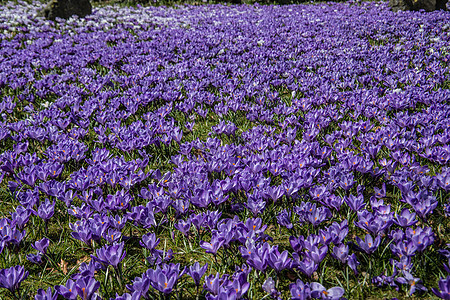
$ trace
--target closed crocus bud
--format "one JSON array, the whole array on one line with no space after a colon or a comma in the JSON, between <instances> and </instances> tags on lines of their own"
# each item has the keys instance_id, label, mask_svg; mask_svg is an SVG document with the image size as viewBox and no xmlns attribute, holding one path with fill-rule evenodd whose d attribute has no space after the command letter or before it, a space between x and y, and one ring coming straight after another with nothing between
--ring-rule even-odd
<instances>
[{"instance_id":1,"label":"closed crocus bud","mask_svg":"<svg viewBox=\"0 0 450 300\"><path fill-rule=\"evenodd\" d=\"M43 254L46 254L46 251L48 247L50 242L49 239L45 238L44 238L40 240L35 242L33 245L32 243L32 247L38 251Z\"/></svg>"},{"instance_id":2,"label":"closed crocus bud","mask_svg":"<svg viewBox=\"0 0 450 300\"><path fill-rule=\"evenodd\" d=\"M29 261L35 264L41 264L42 262L42 254L38 253L40 254L27 254L27 256L26 256Z\"/></svg>"},{"instance_id":3,"label":"closed crocus bud","mask_svg":"<svg viewBox=\"0 0 450 300\"><path fill-rule=\"evenodd\" d=\"M348 258L347 263L349 267L353 270L355 274L358 274L358 272L357 268L360 263L357 259L356 255L353 252Z\"/></svg>"},{"instance_id":4,"label":"closed crocus bud","mask_svg":"<svg viewBox=\"0 0 450 300\"><path fill-rule=\"evenodd\" d=\"M268 277L265 281L262 286L262 289L266 292L270 294L275 290L275 284L274 280L270 277Z\"/></svg>"},{"instance_id":5,"label":"closed crocus bud","mask_svg":"<svg viewBox=\"0 0 450 300\"><path fill-rule=\"evenodd\" d=\"M202 267L201 268L199 262L195 262L194 265L190 266L187 270L187 273L193 278L196 285L197 286L201 285L200 284L200 281L203 276L205 273L208 267L208 265L207 263Z\"/></svg>"}]
</instances>

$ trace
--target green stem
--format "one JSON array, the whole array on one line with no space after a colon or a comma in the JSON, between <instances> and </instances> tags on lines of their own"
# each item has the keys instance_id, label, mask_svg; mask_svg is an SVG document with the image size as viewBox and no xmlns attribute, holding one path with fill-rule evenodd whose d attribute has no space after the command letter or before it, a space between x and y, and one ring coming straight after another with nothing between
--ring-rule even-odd
<instances>
[{"instance_id":1,"label":"green stem","mask_svg":"<svg viewBox=\"0 0 450 300\"><path fill-rule=\"evenodd\" d=\"M115 267L116 277L117 281L118 281L121 292L123 291L122 274L122 270L121 265L120 263L116 269Z\"/></svg>"},{"instance_id":2,"label":"green stem","mask_svg":"<svg viewBox=\"0 0 450 300\"><path fill-rule=\"evenodd\" d=\"M15 291L11 291L11 293L13 297L13 299L17 300L21 300L20 299L20 293L17 291L19 295L19 296L16 296L16 295Z\"/></svg>"},{"instance_id":3,"label":"green stem","mask_svg":"<svg viewBox=\"0 0 450 300\"><path fill-rule=\"evenodd\" d=\"M109 268L106 268L105 279L104 284L105 288L107 285L109 273Z\"/></svg>"}]
</instances>

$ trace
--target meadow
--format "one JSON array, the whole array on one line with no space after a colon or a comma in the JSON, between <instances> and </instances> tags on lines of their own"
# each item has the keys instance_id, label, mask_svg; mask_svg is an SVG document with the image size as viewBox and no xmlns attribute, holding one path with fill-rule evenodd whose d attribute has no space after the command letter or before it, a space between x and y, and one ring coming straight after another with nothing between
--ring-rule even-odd
<instances>
[{"instance_id":1,"label":"meadow","mask_svg":"<svg viewBox=\"0 0 450 300\"><path fill-rule=\"evenodd\" d=\"M126 7L117 5L96 6L89 17L50 21L35 16L42 2L4 2L0 8L0 299L118 299L450 299L450 63L450 12L390 12L386 2L326 2L296 5L195 5Z\"/></svg>"}]
</instances>

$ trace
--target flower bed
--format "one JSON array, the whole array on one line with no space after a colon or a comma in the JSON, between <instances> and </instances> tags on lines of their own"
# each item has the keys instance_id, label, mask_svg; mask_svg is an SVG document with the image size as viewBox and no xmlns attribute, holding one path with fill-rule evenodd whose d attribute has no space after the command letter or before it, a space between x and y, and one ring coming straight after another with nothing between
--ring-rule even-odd
<instances>
[{"instance_id":1,"label":"flower bed","mask_svg":"<svg viewBox=\"0 0 450 300\"><path fill-rule=\"evenodd\" d=\"M34 17L41 4L5 3L0 12L0 250L0 297L7 299L142 299L260 299L264 298L301 299L360 299L414 296L449 299L449 261L450 117L450 13L390 12L385 3L294 5L286 6L226 5L120 8L116 6L96 8L91 16L53 22Z\"/></svg>"}]
</instances>

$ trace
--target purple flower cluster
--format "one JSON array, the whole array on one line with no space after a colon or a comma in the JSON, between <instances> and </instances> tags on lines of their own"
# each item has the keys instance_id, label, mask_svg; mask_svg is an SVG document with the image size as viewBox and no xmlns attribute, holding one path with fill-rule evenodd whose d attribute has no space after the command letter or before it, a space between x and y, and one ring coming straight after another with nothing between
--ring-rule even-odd
<instances>
[{"instance_id":1,"label":"purple flower cluster","mask_svg":"<svg viewBox=\"0 0 450 300\"><path fill-rule=\"evenodd\" d=\"M292 299L339 299L353 296L340 286L350 270L356 283L368 272L373 284L422 293L448 299L450 278L422 278L417 266L427 267L438 250L448 258L440 243L448 240L440 225L450 214L450 147L449 14L444 11L392 13L385 3L376 2L281 6L201 6L120 8L113 6L95 9L91 16L49 22L34 15L43 4L25 4L5 3L0 14L0 190L5 197L0 224L0 287L15 298L20 297L22 281L37 282L49 264L55 267L62 241L86 252L87 262L71 266L72 272L46 290L39 289L34 299L108 299L148 299L193 294L189 284L205 299L280 298L291 294ZM331 266L337 270L333 279L323 270ZM436 283L439 288L426 288Z\"/></svg>"}]
</instances>

